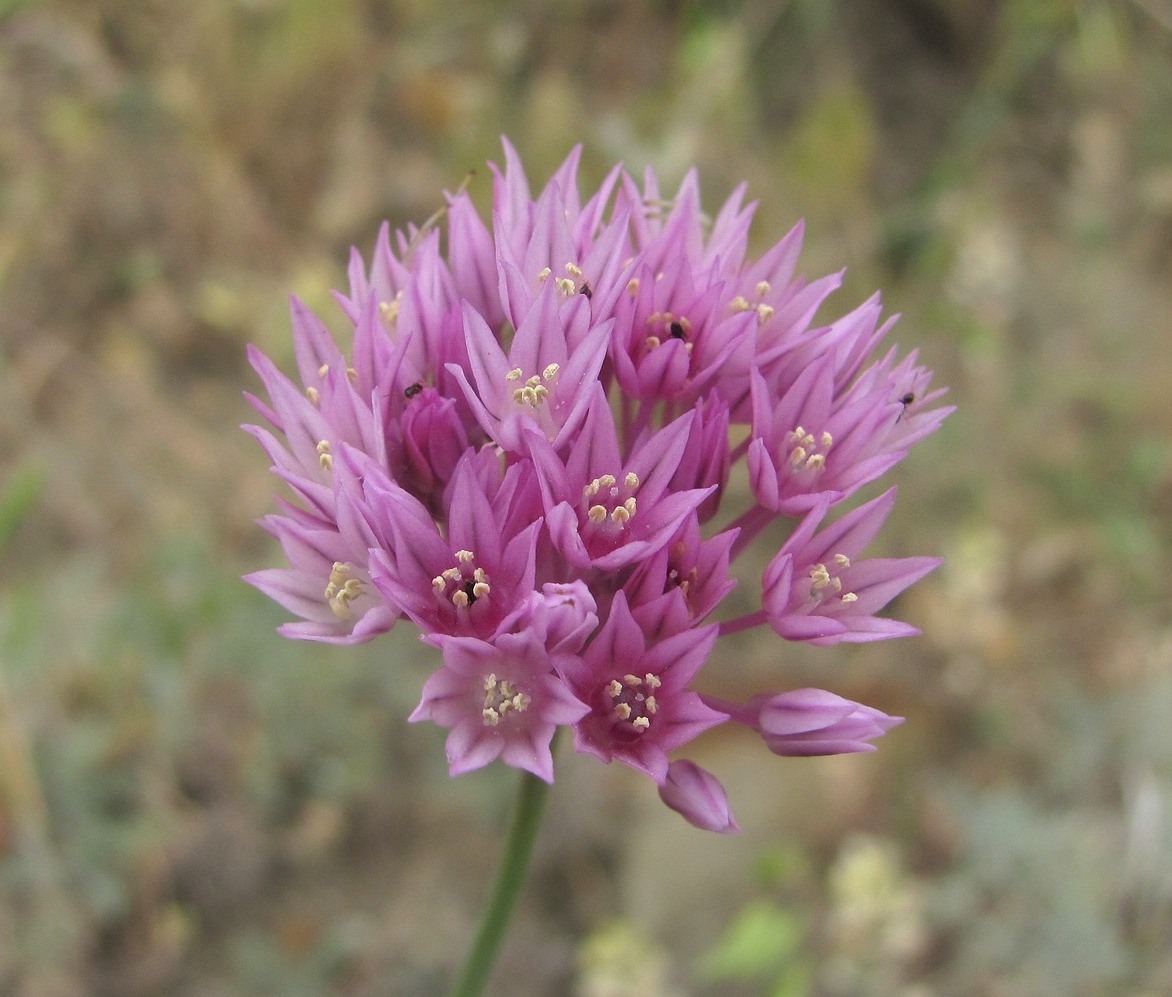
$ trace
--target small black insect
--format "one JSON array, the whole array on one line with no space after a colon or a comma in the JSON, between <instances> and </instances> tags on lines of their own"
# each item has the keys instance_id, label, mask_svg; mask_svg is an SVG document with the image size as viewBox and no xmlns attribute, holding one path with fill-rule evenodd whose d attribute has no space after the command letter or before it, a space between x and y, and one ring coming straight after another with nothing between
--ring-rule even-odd
<instances>
[{"instance_id":1,"label":"small black insect","mask_svg":"<svg viewBox=\"0 0 1172 997\"><path fill-rule=\"evenodd\" d=\"M593 292L588 281L584 281L579 289L579 293L585 296L589 300L592 298Z\"/></svg>"},{"instance_id":2,"label":"small black insect","mask_svg":"<svg viewBox=\"0 0 1172 997\"><path fill-rule=\"evenodd\" d=\"M474 604L478 597L475 593L475 581L470 579L465 584L463 587L463 591L467 597L467 601L466 605L470 607Z\"/></svg>"},{"instance_id":3,"label":"small black insect","mask_svg":"<svg viewBox=\"0 0 1172 997\"><path fill-rule=\"evenodd\" d=\"M897 423L906 412L908 407L914 402L916 397L914 392L908 391L898 400L903 409L897 419Z\"/></svg>"},{"instance_id":4,"label":"small black insect","mask_svg":"<svg viewBox=\"0 0 1172 997\"><path fill-rule=\"evenodd\" d=\"M672 321L669 326L669 329L671 337L678 340L683 340L686 338L684 329L681 323L677 321Z\"/></svg>"},{"instance_id":5,"label":"small black insect","mask_svg":"<svg viewBox=\"0 0 1172 997\"><path fill-rule=\"evenodd\" d=\"M404 396L408 399L412 398L423 391L423 386L417 382L408 386L404 391Z\"/></svg>"}]
</instances>

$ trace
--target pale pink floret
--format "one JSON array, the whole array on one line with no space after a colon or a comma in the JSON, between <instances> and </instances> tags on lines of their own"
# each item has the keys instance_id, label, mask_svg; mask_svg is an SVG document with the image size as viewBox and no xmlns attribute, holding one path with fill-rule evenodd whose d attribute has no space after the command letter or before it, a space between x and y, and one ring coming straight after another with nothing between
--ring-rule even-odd
<instances>
[{"instance_id":1,"label":"pale pink floret","mask_svg":"<svg viewBox=\"0 0 1172 997\"><path fill-rule=\"evenodd\" d=\"M722 833L737 833L741 830L731 811L724 788L714 775L689 760L676 760L669 765L667 777L659 787L659 795L665 804L682 815L689 823L701 829Z\"/></svg>"},{"instance_id":2,"label":"pale pink floret","mask_svg":"<svg viewBox=\"0 0 1172 997\"><path fill-rule=\"evenodd\" d=\"M763 578L763 609L771 627L783 638L824 645L846 642L864 642L919 634L919 630L903 622L874 616L898 594L941 564L940 558L927 557L863 559L859 556L877 533L893 505L897 493L894 488L818 530L829 506L826 499L807 515L768 566Z\"/></svg>"},{"instance_id":3,"label":"pale pink floret","mask_svg":"<svg viewBox=\"0 0 1172 997\"><path fill-rule=\"evenodd\" d=\"M553 781L553 761L549 745L557 725L574 723L589 711L589 706L577 699L553 671L546 647L531 633L499 635L492 643L470 637L449 637L439 640L445 664L425 682L420 703L409 719L414 722L428 719L451 730L445 746L452 776L478 769L499 757L508 765L528 771L549 783Z\"/></svg>"}]
</instances>

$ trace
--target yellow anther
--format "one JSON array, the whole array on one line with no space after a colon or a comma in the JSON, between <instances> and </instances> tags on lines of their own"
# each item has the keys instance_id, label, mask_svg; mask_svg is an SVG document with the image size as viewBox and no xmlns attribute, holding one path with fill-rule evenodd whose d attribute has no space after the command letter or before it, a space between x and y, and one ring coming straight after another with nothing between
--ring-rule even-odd
<instances>
[{"instance_id":1,"label":"yellow anther","mask_svg":"<svg viewBox=\"0 0 1172 997\"><path fill-rule=\"evenodd\" d=\"M466 608L469 604L469 595L462 589L458 589L451 595L451 600L457 607Z\"/></svg>"},{"instance_id":2,"label":"yellow anther","mask_svg":"<svg viewBox=\"0 0 1172 997\"><path fill-rule=\"evenodd\" d=\"M474 598L479 599L488 595L491 590L489 585L484 582L475 582L472 589L472 594Z\"/></svg>"},{"instance_id":3,"label":"yellow anther","mask_svg":"<svg viewBox=\"0 0 1172 997\"><path fill-rule=\"evenodd\" d=\"M633 297L638 293L640 283L638 278L632 278L628 283L626 290L629 295Z\"/></svg>"},{"instance_id":4,"label":"yellow anther","mask_svg":"<svg viewBox=\"0 0 1172 997\"><path fill-rule=\"evenodd\" d=\"M848 569L851 565L850 559L847 555L840 553L834 555L835 564L841 569Z\"/></svg>"},{"instance_id":5,"label":"yellow anther","mask_svg":"<svg viewBox=\"0 0 1172 997\"><path fill-rule=\"evenodd\" d=\"M632 721L632 725L637 731L642 732L648 729L650 725L650 719L645 716L641 716Z\"/></svg>"},{"instance_id":6,"label":"yellow anther","mask_svg":"<svg viewBox=\"0 0 1172 997\"><path fill-rule=\"evenodd\" d=\"M544 283L547 278L553 273L549 267L545 267L537 273L536 278L539 283Z\"/></svg>"},{"instance_id":7,"label":"yellow anther","mask_svg":"<svg viewBox=\"0 0 1172 997\"><path fill-rule=\"evenodd\" d=\"M739 295L734 297L730 303L730 307L733 311L740 312L751 310L753 308L748 301L742 296Z\"/></svg>"},{"instance_id":8,"label":"yellow anther","mask_svg":"<svg viewBox=\"0 0 1172 997\"><path fill-rule=\"evenodd\" d=\"M345 562L334 562L324 594L326 600L335 616L342 621L352 619L352 613L348 604L362 595L362 584L359 579L352 577L353 566Z\"/></svg>"},{"instance_id":9,"label":"yellow anther","mask_svg":"<svg viewBox=\"0 0 1172 997\"><path fill-rule=\"evenodd\" d=\"M573 280L569 278L558 278L556 282L559 291L568 296L576 293L576 286Z\"/></svg>"},{"instance_id":10,"label":"yellow anther","mask_svg":"<svg viewBox=\"0 0 1172 997\"><path fill-rule=\"evenodd\" d=\"M512 382L519 381L523 375L522 369L518 367L507 372L506 376L506 380Z\"/></svg>"},{"instance_id":11,"label":"yellow anther","mask_svg":"<svg viewBox=\"0 0 1172 997\"><path fill-rule=\"evenodd\" d=\"M610 474L604 474L597 479L601 488L613 488L616 484L616 478Z\"/></svg>"},{"instance_id":12,"label":"yellow anther","mask_svg":"<svg viewBox=\"0 0 1172 997\"><path fill-rule=\"evenodd\" d=\"M852 592L846 592L841 597L841 601L844 603L852 603L858 600L857 594Z\"/></svg>"},{"instance_id":13,"label":"yellow anther","mask_svg":"<svg viewBox=\"0 0 1172 997\"><path fill-rule=\"evenodd\" d=\"M662 343L658 336L650 336L645 339L645 344L648 350L654 350Z\"/></svg>"},{"instance_id":14,"label":"yellow anther","mask_svg":"<svg viewBox=\"0 0 1172 997\"><path fill-rule=\"evenodd\" d=\"M317 406L320 401L320 394L317 388L310 386L305 389L305 395L311 404Z\"/></svg>"},{"instance_id":15,"label":"yellow anther","mask_svg":"<svg viewBox=\"0 0 1172 997\"><path fill-rule=\"evenodd\" d=\"M655 696L648 696L644 704L645 711L651 714L655 714L657 711L657 702Z\"/></svg>"},{"instance_id":16,"label":"yellow anther","mask_svg":"<svg viewBox=\"0 0 1172 997\"><path fill-rule=\"evenodd\" d=\"M761 303L756 308L758 324L762 325L769 321L774 316L774 311L773 307L765 303Z\"/></svg>"},{"instance_id":17,"label":"yellow anther","mask_svg":"<svg viewBox=\"0 0 1172 997\"><path fill-rule=\"evenodd\" d=\"M826 461L825 455L821 454L813 454L806 459L805 463L805 467L812 471L820 471L825 467Z\"/></svg>"},{"instance_id":18,"label":"yellow anther","mask_svg":"<svg viewBox=\"0 0 1172 997\"><path fill-rule=\"evenodd\" d=\"M633 496L626 499L623 504L622 508L624 508L628 515L628 518L636 513L636 500Z\"/></svg>"},{"instance_id":19,"label":"yellow anther","mask_svg":"<svg viewBox=\"0 0 1172 997\"><path fill-rule=\"evenodd\" d=\"M662 684L661 679L657 676L651 673L646 673L644 676L644 681L647 686L652 689L658 689Z\"/></svg>"},{"instance_id":20,"label":"yellow anther","mask_svg":"<svg viewBox=\"0 0 1172 997\"><path fill-rule=\"evenodd\" d=\"M833 436L828 432L824 431L821 435L820 441L823 449L827 450L831 448L833 444Z\"/></svg>"},{"instance_id":21,"label":"yellow anther","mask_svg":"<svg viewBox=\"0 0 1172 997\"><path fill-rule=\"evenodd\" d=\"M621 525L625 524L630 518L630 513L624 506L617 506L611 511L611 520Z\"/></svg>"},{"instance_id":22,"label":"yellow anther","mask_svg":"<svg viewBox=\"0 0 1172 997\"><path fill-rule=\"evenodd\" d=\"M488 578L486 573L482 567L476 567L473 572L473 580L476 582L487 582Z\"/></svg>"},{"instance_id":23,"label":"yellow anther","mask_svg":"<svg viewBox=\"0 0 1172 997\"><path fill-rule=\"evenodd\" d=\"M807 456L807 452L804 448L799 446L792 451L789 456L790 462L795 468L801 466L806 460Z\"/></svg>"},{"instance_id":24,"label":"yellow anther","mask_svg":"<svg viewBox=\"0 0 1172 997\"><path fill-rule=\"evenodd\" d=\"M768 281L763 280L757 283L755 290L758 297L764 297L771 291L771 286Z\"/></svg>"},{"instance_id":25,"label":"yellow anther","mask_svg":"<svg viewBox=\"0 0 1172 997\"><path fill-rule=\"evenodd\" d=\"M356 383L358 377L358 373L356 369L352 367L346 367L346 373L348 380L352 383Z\"/></svg>"},{"instance_id":26,"label":"yellow anther","mask_svg":"<svg viewBox=\"0 0 1172 997\"><path fill-rule=\"evenodd\" d=\"M318 370L318 376L324 379L328 374L330 369L328 364L322 364Z\"/></svg>"},{"instance_id":27,"label":"yellow anther","mask_svg":"<svg viewBox=\"0 0 1172 997\"><path fill-rule=\"evenodd\" d=\"M461 549L456 552L455 556L458 561L465 564L470 563L476 559L474 553L468 550Z\"/></svg>"},{"instance_id":28,"label":"yellow anther","mask_svg":"<svg viewBox=\"0 0 1172 997\"><path fill-rule=\"evenodd\" d=\"M629 719L632 711L630 706L624 703L616 704L615 711L616 716L621 720L625 720Z\"/></svg>"},{"instance_id":29,"label":"yellow anther","mask_svg":"<svg viewBox=\"0 0 1172 997\"><path fill-rule=\"evenodd\" d=\"M629 673L623 676L623 680L626 685L634 687L641 685L643 680L639 676Z\"/></svg>"},{"instance_id":30,"label":"yellow anther","mask_svg":"<svg viewBox=\"0 0 1172 997\"><path fill-rule=\"evenodd\" d=\"M546 381L553 380L557 375L560 369L560 365L556 363L550 363L544 370L541 377Z\"/></svg>"},{"instance_id":31,"label":"yellow anther","mask_svg":"<svg viewBox=\"0 0 1172 997\"><path fill-rule=\"evenodd\" d=\"M462 574L458 568L453 567L445 570L441 575L445 578L453 581L457 581L462 578Z\"/></svg>"},{"instance_id":32,"label":"yellow anther","mask_svg":"<svg viewBox=\"0 0 1172 997\"><path fill-rule=\"evenodd\" d=\"M565 272L571 277L578 279L583 276L583 271L577 266L571 262L567 262L564 267Z\"/></svg>"},{"instance_id":33,"label":"yellow anther","mask_svg":"<svg viewBox=\"0 0 1172 997\"><path fill-rule=\"evenodd\" d=\"M602 523L607 517L607 509L601 505L595 505L589 508L587 515L589 519L595 523Z\"/></svg>"},{"instance_id":34,"label":"yellow anther","mask_svg":"<svg viewBox=\"0 0 1172 997\"><path fill-rule=\"evenodd\" d=\"M610 683L608 684L607 689L608 694L613 698L617 698L622 692L622 684L616 679L612 679Z\"/></svg>"},{"instance_id":35,"label":"yellow anther","mask_svg":"<svg viewBox=\"0 0 1172 997\"><path fill-rule=\"evenodd\" d=\"M446 589L446 579L442 576L437 576L432 579L432 585L437 594L442 594Z\"/></svg>"},{"instance_id":36,"label":"yellow anther","mask_svg":"<svg viewBox=\"0 0 1172 997\"><path fill-rule=\"evenodd\" d=\"M633 472L627 472L624 479L625 486L629 489L635 489L639 487L640 482L638 476Z\"/></svg>"}]
</instances>

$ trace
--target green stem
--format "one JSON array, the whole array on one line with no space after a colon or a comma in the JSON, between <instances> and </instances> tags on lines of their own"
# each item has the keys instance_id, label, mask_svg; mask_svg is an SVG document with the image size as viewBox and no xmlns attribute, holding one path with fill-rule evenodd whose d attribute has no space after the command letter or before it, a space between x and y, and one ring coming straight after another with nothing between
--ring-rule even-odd
<instances>
[{"instance_id":1,"label":"green stem","mask_svg":"<svg viewBox=\"0 0 1172 997\"><path fill-rule=\"evenodd\" d=\"M473 997L481 993L486 984L505 934L525 877L549 787L544 781L528 772L522 772L514 817L489 900L483 914L474 943L466 958L460 977L451 992L451 997Z\"/></svg>"}]
</instances>

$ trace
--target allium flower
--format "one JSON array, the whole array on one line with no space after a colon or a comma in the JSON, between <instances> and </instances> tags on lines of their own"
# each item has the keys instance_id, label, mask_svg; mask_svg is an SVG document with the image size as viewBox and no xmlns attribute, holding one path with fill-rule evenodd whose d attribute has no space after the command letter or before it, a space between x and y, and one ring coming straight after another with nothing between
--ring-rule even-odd
<instances>
[{"instance_id":1,"label":"allium flower","mask_svg":"<svg viewBox=\"0 0 1172 997\"><path fill-rule=\"evenodd\" d=\"M575 723L589 710L553 672L545 647L532 633L502 635L492 643L469 637L447 637L439 640L445 663L424 685L421 702L409 718L412 722L428 719L452 730L447 741L447 754L452 776L482 767L500 756L506 764L529 771L548 782L554 781L550 743L557 725Z\"/></svg>"},{"instance_id":2,"label":"allium flower","mask_svg":"<svg viewBox=\"0 0 1172 997\"><path fill-rule=\"evenodd\" d=\"M731 812L725 791L716 777L691 761L681 759L671 763L665 780L659 787L659 794L665 804L678 812L696 827L721 833L737 833L740 829Z\"/></svg>"},{"instance_id":3,"label":"allium flower","mask_svg":"<svg viewBox=\"0 0 1172 997\"><path fill-rule=\"evenodd\" d=\"M575 747L606 762L618 760L648 775L661 785L666 778L669 764L668 753L689 742L705 730L726 720L726 715L705 705L698 694L687 688L705 662L717 635L716 625L680 633L648 647L642 629L631 615L622 591L614 599L608 619L580 657L558 661L559 670L579 698L588 703L592 711L575 725Z\"/></svg>"},{"instance_id":4,"label":"allium flower","mask_svg":"<svg viewBox=\"0 0 1172 997\"><path fill-rule=\"evenodd\" d=\"M571 727L576 750L644 772L667 804L699 828L737 830L726 796L716 777L673 753L713 726L731 722L757 730L776 754L861 751L898 720L820 690L760 695L739 706L694 690L720 636L766 625L783 638L821 645L910 635L916 628L875 615L893 598L937 565L936 558L863 559L893 504L894 488L849 510L842 504L886 474L949 413L916 353L878 352L891 326L877 295L838 318L814 326L815 315L841 283L841 273L808 279L798 271L802 223L756 259L748 251L753 207L739 186L711 218L702 212L698 174L690 171L672 196L649 169L639 183L617 166L592 193L579 188L579 148L535 194L515 149L505 142L503 170L492 166L493 209L486 223L463 188L423 227L379 231L369 265L353 251L347 292L336 295L345 335L337 336L296 298L291 306L298 384L254 348L249 354L269 399L250 398L265 425L250 427L290 495L263 523L283 547L287 566L258 571L247 579L301 619L281 627L289 637L346 643L368 640L406 618L442 658L411 717L449 727L447 750L453 775L499 760L548 781L553 778L552 737L557 726ZM723 612L741 552L773 537L759 604L733 618ZM728 482L741 461L752 491L748 502Z\"/></svg>"},{"instance_id":5,"label":"allium flower","mask_svg":"<svg viewBox=\"0 0 1172 997\"><path fill-rule=\"evenodd\" d=\"M876 709L854 702L821 689L805 688L788 692L757 696L742 708L717 700L714 705L729 712L730 718L759 732L771 752L784 756L812 756L875 751L875 747L870 741L903 722L903 718L890 716Z\"/></svg>"},{"instance_id":6,"label":"allium flower","mask_svg":"<svg viewBox=\"0 0 1172 997\"><path fill-rule=\"evenodd\" d=\"M764 611L772 628L784 638L819 644L869 641L919 634L919 630L907 624L873 615L892 599L941 563L939 558L860 559L861 551L872 541L895 502L896 492L893 488L815 533L827 509L825 502L804 518L769 565L764 576Z\"/></svg>"}]
</instances>

